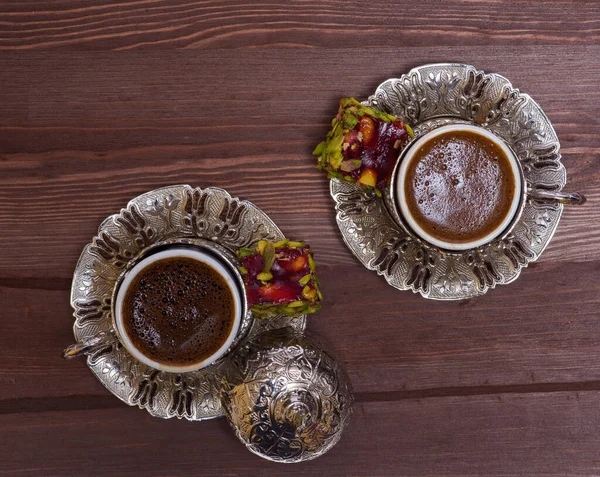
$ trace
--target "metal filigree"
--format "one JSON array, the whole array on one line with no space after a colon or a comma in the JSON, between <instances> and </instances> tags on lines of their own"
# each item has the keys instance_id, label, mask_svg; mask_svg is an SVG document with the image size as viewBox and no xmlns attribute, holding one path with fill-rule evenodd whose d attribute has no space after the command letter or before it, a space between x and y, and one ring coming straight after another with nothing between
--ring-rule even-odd
<instances>
[{"instance_id":1,"label":"metal filigree","mask_svg":"<svg viewBox=\"0 0 600 477\"><path fill-rule=\"evenodd\" d=\"M234 355L234 365L224 385L224 402L228 418L238 437L251 451L266 459L288 463L310 460L322 455L337 443L350 419L352 411L352 397L348 379L335 360L314 335L303 335L288 328L265 333Z\"/></svg>"},{"instance_id":2,"label":"metal filigree","mask_svg":"<svg viewBox=\"0 0 600 477\"><path fill-rule=\"evenodd\" d=\"M508 236L478 249L460 253L448 253L424 243L404 228L388 193L380 198L351 183L334 179L329 186L336 205L336 219L345 243L364 266L383 276L390 285L402 290L411 290L431 299L450 300L464 299L485 293L491 288L514 281L527 264L538 259L555 232L563 209L561 204L530 200L525 201L521 216ZM399 78L385 81L365 103L401 118L411 125L417 138L437 126L456 123L472 123L485 127L505 140L515 152L522 165L527 188L534 191L561 191L566 182L566 171L560 160L559 142L549 120L536 102L513 87L507 79L497 74L487 74L471 66L458 64L434 64L416 68Z\"/></svg>"},{"instance_id":3,"label":"metal filigree","mask_svg":"<svg viewBox=\"0 0 600 477\"><path fill-rule=\"evenodd\" d=\"M111 298L120 276L137 257L164 243L195 243L211 248L231 262L236 262L234 253L238 248L255 245L261 238L276 241L284 238L283 234L264 212L249 202L233 198L224 190L216 188L199 189L182 184L150 191L132 200L121 212L106 219L99 228L98 234L84 249L75 270L71 294L71 303L75 311L74 335L78 343L89 342L87 364L106 388L126 403L145 409L154 416L165 418L175 417L193 420L203 420L220 416L224 413L219 394L220 378L226 372L227 360L221 359L211 366L192 373L176 374L157 371L135 360L117 341L112 328ZM272 320L255 320L249 312L243 320L240 336L233 346L266 330L289 326L302 331L305 326L305 316L279 317Z\"/></svg>"}]
</instances>

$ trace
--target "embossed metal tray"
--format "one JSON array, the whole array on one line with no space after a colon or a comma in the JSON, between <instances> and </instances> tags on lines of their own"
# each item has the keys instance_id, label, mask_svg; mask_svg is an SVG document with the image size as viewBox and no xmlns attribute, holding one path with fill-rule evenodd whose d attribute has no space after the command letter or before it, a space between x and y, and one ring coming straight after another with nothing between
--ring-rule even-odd
<instances>
[{"instance_id":1,"label":"embossed metal tray","mask_svg":"<svg viewBox=\"0 0 600 477\"><path fill-rule=\"evenodd\" d=\"M233 198L224 190L216 188L199 189L182 184L158 189L138 196L117 214L109 217L100 225L97 236L84 249L75 270L71 293L71 304L75 311L74 335L77 343L92 342L86 362L91 370L107 389L127 404L145 409L153 416L164 418L176 417L191 420L203 420L218 417L224 414L219 395L219 383L227 370L228 361L223 359L199 371L177 374L158 371L134 359L118 341L102 338L111 335L112 321L111 299L119 277L139 257L156 247L166 243L191 243L207 247L235 263L236 259L234 253L238 248L252 246L262 239L276 241L286 238L266 214L252 203ZM268 320L255 320L249 311L243 320L240 344L264 331L288 326L301 331L306 327L305 314L291 318L283 316Z\"/></svg>"},{"instance_id":2,"label":"embossed metal tray","mask_svg":"<svg viewBox=\"0 0 600 477\"><path fill-rule=\"evenodd\" d=\"M529 263L538 259L555 232L563 209L563 204L528 199L510 235L482 247L461 253L448 253L423 242L393 218L388 201L351 183L334 179L330 183L331 194L335 202L336 220L346 244L363 265L383 276L390 285L401 290L410 290L430 299L455 300L468 298L486 293L490 288L512 282ZM538 104L529 96L514 88L507 79L497 74L487 74L469 65L447 63L421 66L396 79L390 79L381 84L365 104L399 117L413 127L416 138L436 125L465 122L483 126L504 139L517 155L522 167L528 189L541 194L561 191L566 183L566 171L560 160L559 142L551 123Z\"/></svg>"}]
</instances>

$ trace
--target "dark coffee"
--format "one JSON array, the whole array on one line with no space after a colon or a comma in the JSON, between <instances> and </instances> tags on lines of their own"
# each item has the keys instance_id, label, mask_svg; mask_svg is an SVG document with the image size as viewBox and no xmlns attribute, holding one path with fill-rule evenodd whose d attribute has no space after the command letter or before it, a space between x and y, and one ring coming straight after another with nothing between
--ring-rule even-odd
<instances>
[{"instance_id":1,"label":"dark coffee","mask_svg":"<svg viewBox=\"0 0 600 477\"><path fill-rule=\"evenodd\" d=\"M214 354L225 342L230 334L235 320L235 306L232 292L223 277L209 265L187 257L176 257L159 260L146 267L135 277L125 294L122 307L124 329L134 345L140 352L159 363L178 366L183 366L202 361Z\"/></svg>"},{"instance_id":2,"label":"dark coffee","mask_svg":"<svg viewBox=\"0 0 600 477\"><path fill-rule=\"evenodd\" d=\"M472 131L448 131L424 143L414 155L406 170L405 192L408 209L417 224L431 236L445 242L454 243L473 242L490 234L500 225L510 212L515 192L516 180L508 158L502 148L484 136Z\"/></svg>"}]
</instances>

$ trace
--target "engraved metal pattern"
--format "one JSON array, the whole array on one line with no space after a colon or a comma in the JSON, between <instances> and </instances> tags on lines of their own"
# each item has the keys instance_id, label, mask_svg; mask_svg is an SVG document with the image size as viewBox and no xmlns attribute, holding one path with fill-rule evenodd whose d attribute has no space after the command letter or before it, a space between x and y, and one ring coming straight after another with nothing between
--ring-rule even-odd
<instances>
[{"instance_id":1,"label":"engraved metal pattern","mask_svg":"<svg viewBox=\"0 0 600 477\"><path fill-rule=\"evenodd\" d=\"M165 418L177 417L192 420L203 420L221 416L224 412L219 395L220 377L226 372L227 360L221 359L211 366L195 372L177 374L158 371L134 359L117 340L114 333L111 300L120 276L136 260L154 247L167 243L197 243L209 248L231 262L236 263L234 251L241 247L254 246L260 239L281 240L285 236L264 212L250 202L231 197L226 191L216 188L199 189L184 185L175 185L155 190L136 197L120 213L107 218L99 227L98 235L84 249L75 270L71 293L71 303L75 311L74 335L78 343L90 341L93 345L87 359L88 366L107 389L127 404L145 409L153 416ZM247 339L266 330L287 325L302 331L305 326L305 315L290 318L281 316L271 320L254 320L249 311L242 321L242 328L237 341Z\"/></svg>"},{"instance_id":2,"label":"engraved metal pattern","mask_svg":"<svg viewBox=\"0 0 600 477\"><path fill-rule=\"evenodd\" d=\"M232 375L228 376L225 383L223 400L228 418L238 437L250 451L268 460L289 463L311 460L325 453L339 441L341 434L351 417L353 400L348 379L335 360L315 335L307 335L287 328L265 333L240 349L233 357Z\"/></svg>"},{"instance_id":3,"label":"engraved metal pattern","mask_svg":"<svg viewBox=\"0 0 600 477\"><path fill-rule=\"evenodd\" d=\"M561 204L527 200L519 218L508 236L476 249L458 253L448 253L427 244L408 231L394 218L395 209L390 203L388 190L382 198L351 183L333 179L329 187L336 206L336 220L346 244L363 265L383 276L390 285L401 290L411 290L429 299L458 300L484 294L491 288L514 281L527 264L538 259L555 232L563 209ZM527 95L514 88L506 78L496 74L487 74L471 66L458 64L435 64L418 67L397 79L390 79L381 84L366 104L401 118L413 127L416 138L436 126L453 123L470 123L485 127L505 140L516 154L522 166L527 190L559 192L566 184L566 171L560 160L559 142L550 122L538 104Z\"/></svg>"}]
</instances>

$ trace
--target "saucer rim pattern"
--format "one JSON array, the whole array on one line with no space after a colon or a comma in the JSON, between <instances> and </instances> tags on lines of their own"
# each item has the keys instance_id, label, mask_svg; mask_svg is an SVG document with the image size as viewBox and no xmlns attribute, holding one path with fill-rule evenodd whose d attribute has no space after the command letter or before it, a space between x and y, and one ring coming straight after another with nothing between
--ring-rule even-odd
<instances>
[{"instance_id":1,"label":"saucer rim pattern","mask_svg":"<svg viewBox=\"0 0 600 477\"><path fill-rule=\"evenodd\" d=\"M538 259L554 235L562 213L563 205L544 203L527 199L511 233L480 247L462 252L448 252L427 244L403 226L389 199L389 189L381 197L353 183L332 178L329 191L335 203L336 220L345 244L365 267L384 277L388 284L400 290L410 290L426 298L440 300L461 300L484 294L490 289L513 282L528 264ZM540 106L528 95L520 92L503 76L478 70L474 66L454 63L438 63L416 67L403 76L384 81L364 104L396 116L412 126L416 136L407 145L435 127L456 123L473 124L484 127L502 138L513 150L522 166L527 190L542 190L561 191L566 183L566 171L561 162L560 145L552 125Z\"/></svg>"},{"instance_id":2,"label":"saucer rim pattern","mask_svg":"<svg viewBox=\"0 0 600 477\"><path fill-rule=\"evenodd\" d=\"M238 263L234 253L238 248L252 246L262 239L277 241L286 238L273 221L259 208L250 202L233 197L226 191L216 187L200 188L187 185L173 185L146 192L131 200L120 212L105 219L99 227L98 233L82 251L74 272L70 299L75 319L73 330L76 341L81 342L97 336L113 336L112 302L115 288L122 274L145 253L154 248L166 244L188 244L205 246L234 264ZM118 341L108 339L96 346L87 357L87 365L103 385L113 394L128 405L145 409L153 416L163 418L182 418L192 421L207 420L225 415L220 396L221 380L227 371L228 361L224 356L212 365L198 371L183 373L168 373L151 368L132 357ZM240 333L232 347L242 344L262 332L287 326L303 332L306 325L306 315L291 317L281 316L268 320L255 319L249 310L243 318Z\"/></svg>"}]
</instances>

